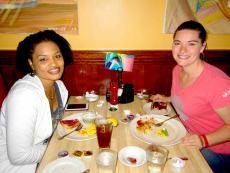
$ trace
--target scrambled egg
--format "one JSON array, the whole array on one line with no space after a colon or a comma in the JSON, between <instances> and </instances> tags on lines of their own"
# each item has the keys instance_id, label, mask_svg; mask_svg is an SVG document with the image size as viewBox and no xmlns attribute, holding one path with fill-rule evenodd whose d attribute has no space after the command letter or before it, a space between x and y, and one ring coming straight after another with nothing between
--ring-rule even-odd
<instances>
[{"instance_id":1,"label":"scrambled egg","mask_svg":"<svg viewBox=\"0 0 230 173\"><path fill-rule=\"evenodd\" d=\"M79 134L83 136L90 136L96 134L96 127L95 123L91 123L87 128L84 128L77 132ZM110 118L106 118L110 121L111 121L113 126L117 126L118 125L118 121L117 119L113 117L108 117Z\"/></svg>"},{"instance_id":2,"label":"scrambled egg","mask_svg":"<svg viewBox=\"0 0 230 173\"><path fill-rule=\"evenodd\" d=\"M88 136L96 134L96 127L95 123L91 123L88 127L83 129L79 131L79 135L80 134L83 136Z\"/></svg>"}]
</instances>

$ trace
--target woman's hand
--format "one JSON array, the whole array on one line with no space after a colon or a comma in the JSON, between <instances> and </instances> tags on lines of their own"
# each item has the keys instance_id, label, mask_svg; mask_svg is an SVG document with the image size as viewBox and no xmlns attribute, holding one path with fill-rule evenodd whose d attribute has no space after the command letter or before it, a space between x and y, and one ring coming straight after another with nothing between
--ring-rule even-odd
<instances>
[{"instance_id":1,"label":"woman's hand","mask_svg":"<svg viewBox=\"0 0 230 173\"><path fill-rule=\"evenodd\" d=\"M153 95L149 98L154 102L166 102L164 103L169 102L171 101L170 97L164 96L165 95L155 94L157 95Z\"/></svg>"},{"instance_id":2,"label":"woman's hand","mask_svg":"<svg viewBox=\"0 0 230 173\"><path fill-rule=\"evenodd\" d=\"M185 146L191 148L197 148L201 149L203 146L202 140L200 139L199 135L195 134L188 134L183 138L182 139L180 144L183 146Z\"/></svg>"}]
</instances>

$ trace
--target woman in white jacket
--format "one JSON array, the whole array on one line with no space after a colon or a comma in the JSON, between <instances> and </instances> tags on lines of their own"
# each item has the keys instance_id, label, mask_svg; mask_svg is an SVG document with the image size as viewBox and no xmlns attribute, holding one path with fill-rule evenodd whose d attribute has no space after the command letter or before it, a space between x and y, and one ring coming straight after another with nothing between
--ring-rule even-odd
<instances>
[{"instance_id":1,"label":"woman in white jacket","mask_svg":"<svg viewBox=\"0 0 230 173\"><path fill-rule=\"evenodd\" d=\"M59 80L63 74L64 66L72 62L72 52L69 44L66 39L55 32L50 30L45 30L28 36L22 41L18 45L16 56L16 68L25 75L23 78L18 80L12 87L4 101L1 109L0 122L0 173L34 173L37 165L40 161L44 153L47 146L47 142L56 126L55 120L59 119L62 113L68 97L68 92L62 81Z\"/></svg>"}]
</instances>

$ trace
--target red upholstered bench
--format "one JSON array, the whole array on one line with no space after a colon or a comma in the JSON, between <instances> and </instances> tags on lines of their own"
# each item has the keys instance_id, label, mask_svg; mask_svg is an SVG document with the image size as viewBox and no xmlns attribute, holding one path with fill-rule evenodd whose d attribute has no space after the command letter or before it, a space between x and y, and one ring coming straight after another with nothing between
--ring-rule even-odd
<instances>
[{"instance_id":1,"label":"red upholstered bench","mask_svg":"<svg viewBox=\"0 0 230 173\"><path fill-rule=\"evenodd\" d=\"M0 75L0 108L1 106L3 101L7 94L7 91L4 80L1 74Z\"/></svg>"}]
</instances>

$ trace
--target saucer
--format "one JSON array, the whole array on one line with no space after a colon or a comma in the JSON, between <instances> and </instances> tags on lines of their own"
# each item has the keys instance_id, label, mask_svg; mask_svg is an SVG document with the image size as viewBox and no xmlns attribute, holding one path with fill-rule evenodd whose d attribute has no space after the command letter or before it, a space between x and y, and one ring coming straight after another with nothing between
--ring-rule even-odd
<instances>
[{"instance_id":1,"label":"saucer","mask_svg":"<svg viewBox=\"0 0 230 173\"><path fill-rule=\"evenodd\" d=\"M137 167L142 165L146 163L146 154L145 150L139 147L135 146L128 146L126 147L121 149L118 154L118 157L121 163L127 166L132 167Z\"/></svg>"},{"instance_id":2,"label":"saucer","mask_svg":"<svg viewBox=\"0 0 230 173\"><path fill-rule=\"evenodd\" d=\"M137 97L142 100L143 99L145 99L149 97L149 95L147 94L141 93L137 93Z\"/></svg>"},{"instance_id":3,"label":"saucer","mask_svg":"<svg viewBox=\"0 0 230 173\"><path fill-rule=\"evenodd\" d=\"M99 96L95 94L86 94L85 96L87 101L92 102L96 101L97 99L98 101Z\"/></svg>"}]
</instances>

